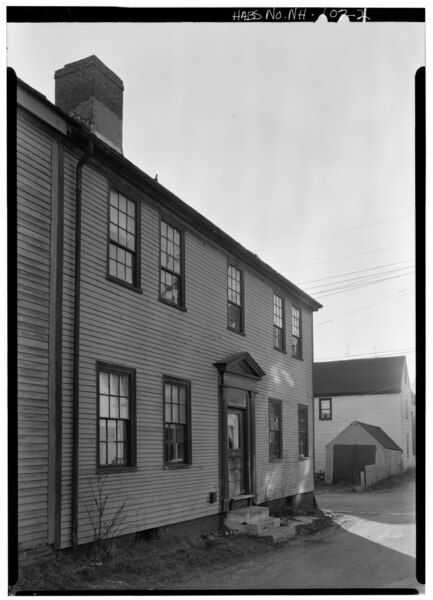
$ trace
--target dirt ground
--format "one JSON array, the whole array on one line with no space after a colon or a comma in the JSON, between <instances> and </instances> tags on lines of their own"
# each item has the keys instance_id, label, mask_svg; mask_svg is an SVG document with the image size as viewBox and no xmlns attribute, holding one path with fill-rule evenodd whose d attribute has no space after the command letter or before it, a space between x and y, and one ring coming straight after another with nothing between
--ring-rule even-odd
<instances>
[{"instance_id":1,"label":"dirt ground","mask_svg":"<svg viewBox=\"0 0 433 600\"><path fill-rule=\"evenodd\" d=\"M274 543L271 538L246 536L237 534L225 534L216 532L199 538L187 537L179 538L171 536L165 539L157 539L145 541L119 541L101 563L91 559L88 553L80 552L62 553L55 562L44 563L31 567L20 568L18 582L12 587L11 594L47 591L94 591L92 592L131 590L144 591L178 589L188 585L191 580L203 581L203 577L215 577L218 582L219 573L233 564L242 564L247 558L261 561L268 557L275 556L286 543ZM294 544L309 536L334 525L331 518L317 513L317 519L310 525L300 524L297 530L297 536L289 543Z\"/></svg>"}]
</instances>

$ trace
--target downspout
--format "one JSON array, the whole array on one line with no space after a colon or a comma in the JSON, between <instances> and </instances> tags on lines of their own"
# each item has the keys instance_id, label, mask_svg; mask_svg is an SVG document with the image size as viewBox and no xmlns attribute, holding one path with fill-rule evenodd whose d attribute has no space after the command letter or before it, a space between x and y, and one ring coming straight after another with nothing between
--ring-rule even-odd
<instances>
[{"instance_id":1,"label":"downspout","mask_svg":"<svg viewBox=\"0 0 433 600\"><path fill-rule=\"evenodd\" d=\"M224 372L218 368L219 407L219 450L220 454L219 467L219 489L220 511L220 527L222 532L224 532L224 500L225 496L224 473L224 428L223 424L224 412Z\"/></svg>"},{"instance_id":2,"label":"downspout","mask_svg":"<svg viewBox=\"0 0 433 600\"><path fill-rule=\"evenodd\" d=\"M75 548L78 544L78 475L79 425L79 369L80 347L81 272L81 233L82 211L82 170L84 165L93 153L93 143L89 140L87 151L79 161L76 168L76 193L75 197L76 203L75 230L75 279L74 302L74 340L73 363L73 429L72 433L73 437L72 476L72 546Z\"/></svg>"},{"instance_id":3,"label":"downspout","mask_svg":"<svg viewBox=\"0 0 433 600\"><path fill-rule=\"evenodd\" d=\"M311 380L312 414L312 432L313 440L312 438L313 458L313 507L317 509L317 502L315 498L315 464L316 455L315 448L316 450L315 437L315 407L314 384L314 316L312 311L311 326L311 346L313 350L312 352L311 367Z\"/></svg>"}]
</instances>

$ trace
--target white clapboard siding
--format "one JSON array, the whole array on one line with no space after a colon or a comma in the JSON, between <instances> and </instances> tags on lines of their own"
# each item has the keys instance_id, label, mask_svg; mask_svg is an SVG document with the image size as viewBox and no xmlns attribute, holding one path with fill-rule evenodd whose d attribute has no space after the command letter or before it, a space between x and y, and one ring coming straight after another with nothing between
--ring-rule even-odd
<instances>
[{"instance_id":1,"label":"white clapboard siding","mask_svg":"<svg viewBox=\"0 0 433 600\"><path fill-rule=\"evenodd\" d=\"M27 120L19 117L17 124L17 287L18 355L17 367L18 461L18 543L23 549L48 543L48 445L49 437L48 422L49 308L51 205L51 154L52 142L49 136L38 129Z\"/></svg>"},{"instance_id":2,"label":"white clapboard siding","mask_svg":"<svg viewBox=\"0 0 433 600\"><path fill-rule=\"evenodd\" d=\"M79 473L79 543L91 541L92 531L86 508L92 510L91 484L96 485L97 431L96 361L105 361L136 369L137 470L108 475L104 489L109 497L109 510L114 511L126 500L122 532L126 533L216 514L220 503L209 504L209 493L219 489L218 378L213 363L235 352L249 351L268 375L258 386L256 402L256 467L258 502L273 497L310 491L313 487L312 471L311 338L311 311L296 303L302 310L304 360L292 359L290 334L292 298L285 297L287 355L272 349L272 284L245 267L245 337L227 330L226 284L228 254L189 229L185 232L185 283L186 313L158 301L159 271L159 214L138 191L137 198L141 203L141 294L106 279L108 180L89 162L83 169L80 370ZM75 203L75 169L78 158L65 151L65 228L64 251L63 340L63 431L61 541L63 548L71 545L72 400ZM162 379L164 375L183 378L191 382L191 406L192 465L184 470L163 469L163 446ZM269 464L268 398L280 399L283 403L283 461ZM298 402L309 406L310 458L300 461L298 455ZM269 483L270 472L277 473L271 490Z\"/></svg>"},{"instance_id":3,"label":"white clapboard siding","mask_svg":"<svg viewBox=\"0 0 433 600\"><path fill-rule=\"evenodd\" d=\"M356 420L368 424L381 427L393 441L405 451L405 447L402 446L402 431L401 402L400 394L385 394L338 396L332 398L332 420L319 420L319 398L315 398L315 469L325 471L326 455L326 446L332 439L343 431L352 421Z\"/></svg>"}]
</instances>

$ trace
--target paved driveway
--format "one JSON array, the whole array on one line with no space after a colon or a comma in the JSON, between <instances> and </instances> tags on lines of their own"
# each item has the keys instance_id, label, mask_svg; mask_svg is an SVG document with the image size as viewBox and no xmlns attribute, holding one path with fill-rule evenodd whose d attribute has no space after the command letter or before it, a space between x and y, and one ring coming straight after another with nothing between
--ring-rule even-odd
<instances>
[{"instance_id":1,"label":"paved driveway","mask_svg":"<svg viewBox=\"0 0 433 600\"><path fill-rule=\"evenodd\" d=\"M415 500L415 482L412 480L403 486L375 491L341 493L331 492L322 489L316 490L315 496L321 510L330 511L336 515L336 521L346 530L372 541L415 558L416 529Z\"/></svg>"},{"instance_id":2,"label":"paved driveway","mask_svg":"<svg viewBox=\"0 0 433 600\"><path fill-rule=\"evenodd\" d=\"M415 589L423 591L423 587L416 581L415 543L415 508L414 483L407 487L377 492L331 494L319 491L316 497L321 508L333 512L338 525L302 540L282 544L279 552L253 559L248 559L210 573L191 578L187 576L181 581L164 589L193 590L278 590L338 589L343 590L366 589Z\"/></svg>"}]
</instances>

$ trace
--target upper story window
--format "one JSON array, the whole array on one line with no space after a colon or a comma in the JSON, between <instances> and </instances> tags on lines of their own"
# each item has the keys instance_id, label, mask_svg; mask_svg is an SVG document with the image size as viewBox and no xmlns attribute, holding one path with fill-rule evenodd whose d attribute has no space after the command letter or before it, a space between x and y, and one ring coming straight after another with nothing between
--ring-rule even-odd
<instances>
[{"instance_id":1,"label":"upper story window","mask_svg":"<svg viewBox=\"0 0 433 600\"><path fill-rule=\"evenodd\" d=\"M299 446L299 455L302 459L309 456L308 431L308 407L300 404L298 407L298 424Z\"/></svg>"},{"instance_id":2,"label":"upper story window","mask_svg":"<svg viewBox=\"0 0 433 600\"><path fill-rule=\"evenodd\" d=\"M184 306L184 290L183 263L183 239L181 231L180 231L164 221L161 221L160 265L160 299L178 306Z\"/></svg>"},{"instance_id":3,"label":"upper story window","mask_svg":"<svg viewBox=\"0 0 433 600\"><path fill-rule=\"evenodd\" d=\"M134 466L135 447L134 432L135 422L134 406L135 394L135 370L116 366L98 363L98 402L99 428L98 432L99 442L98 463L100 467L117 466Z\"/></svg>"},{"instance_id":4,"label":"upper story window","mask_svg":"<svg viewBox=\"0 0 433 600\"><path fill-rule=\"evenodd\" d=\"M166 466L176 467L191 464L191 434L190 427L191 423L190 414L190 381L180 380L168 377L164 377L164 416L165 444L164 461Z\"/></svg>"},{"instance_id":5,"label":"upper story window","mask_svg":"<svg viewBox=\"0 0 433 600\"><path fill-rule=\"evenodd\" d=\"M332 399L330 398L320 398L319 401L319 420L332 420Z\"/></svg>"},{"instance_id":6,"label":"upper story window","mask_svg":"<svg viewBox=\"0 0 433 600\"><path fill-rule=\"evenodd\" d=\"M301 323L301 317L300 310L296 307L292 305L292 356L296 358L302 358L302 350Z\"/></svg>"},{"instance_id":7,"label":"upper story window","mask_svg":"<svg viewBox=\"0 0 433 600\"><path fill-rule=\"evenodd\" d=\"M112 190L110 191L110 228L109 251L109 275L132 286L138 285L137 264L137 208L135 202Z\"/></svg>"},{"instance_id":8,"label":"upper story window","mask_svg":"<svg viewBox=\"0 0 433 600\"><path fill-rule=\"evenodd\" d=\"M229 265L228 268L228 327L233 330L240 332L244 332L243 303L243 279L242 272L233 266Z\"/></svg>"},{"instance_id":9,"label":"upper story window","mask_svg":"<svg viewBox=\"0 0 433 600\"><path fill-rule=\"evenodd\" d=\"M270 460L282 458L282 405L281 401L269 400L269 456Z\"/></svg>"},{"instance_id":10,"label":"upper story window","mask_svg":"<svg viewBox=\"0 0 433 600\"><path fill-rule=\"evenodd\" d=\"M285 351L285 337L284 332L285 328L284 319L284 309L283 298L278 295L274 293L273 296L273 342L274 348L279 350L283 352Z\"/></svg>"}]
</instances>

